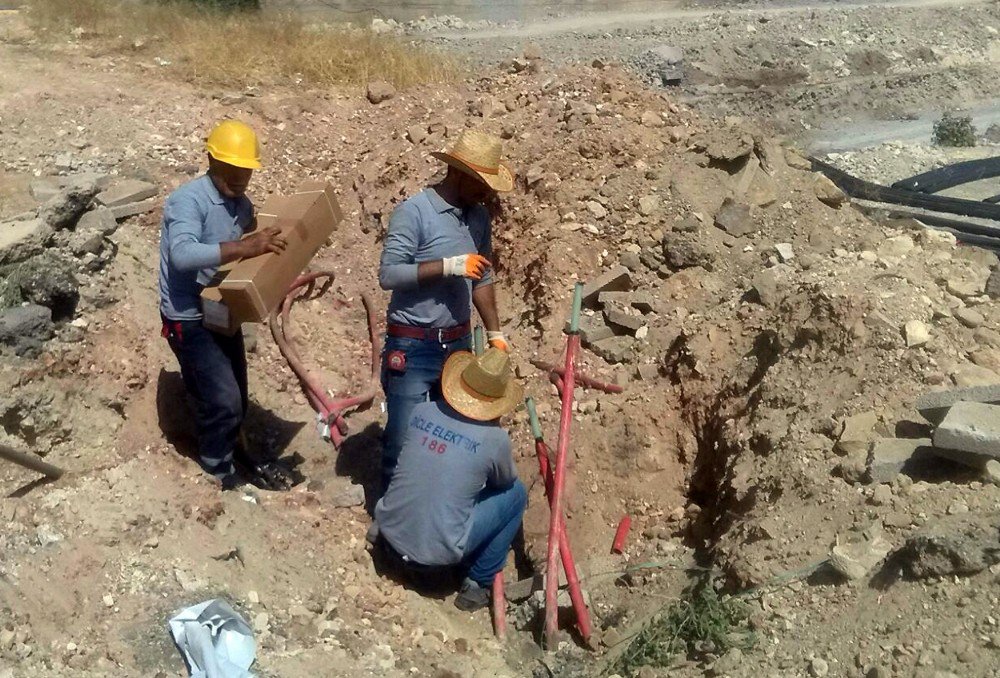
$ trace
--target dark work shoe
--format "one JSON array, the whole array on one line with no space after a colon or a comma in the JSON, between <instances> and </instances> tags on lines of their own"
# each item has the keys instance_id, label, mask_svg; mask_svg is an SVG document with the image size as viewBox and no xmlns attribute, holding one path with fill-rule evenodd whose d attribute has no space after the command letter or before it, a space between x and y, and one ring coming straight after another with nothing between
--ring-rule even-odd
<instances>
[{"instance_id":1,"label":"dark work shoe","mask_svg":"<svg viewBox=\"0 0 1000 678\"><path fill-rule=\"evenodd\" d=\"M220 481L222 491L230 491L238 488L244 484L244 481L235 473L231 473L221 478Z\"/></svg>"},{"instance_id":2,"label":"dark work shoe","mask_svg":"<svg viewBox=\"0 0 1000 678\"><path fill-rule=\"evenodd\" d=\"M490 589L483 587L473 580L466 578L463 583L458 595L455 600L456 607L462 611L471 612L488 607L490 603L491 593Z\"/></svg>"}]
</instances>

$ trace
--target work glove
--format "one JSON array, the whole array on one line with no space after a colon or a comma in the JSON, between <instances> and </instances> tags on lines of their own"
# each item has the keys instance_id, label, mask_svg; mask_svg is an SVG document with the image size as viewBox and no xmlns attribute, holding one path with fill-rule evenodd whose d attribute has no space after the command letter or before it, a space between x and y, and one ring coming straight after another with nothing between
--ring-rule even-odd
<instances>
[{"instance_id":1,"label":"work glove","mask_svg":"<svg viewBox=\"0 0 1000 678\"><path fill-rule=\"evenodd\" d=\"M510 353L510 346L502 331L487 331L487 339L490 346L501 350Z\"/></svg>"},{"instance_id":2,"label":"work glove","mask_svg":"<svg viewBox=\"0 0 1000 678\"><path fill-rule=\"evenodd\" d=\"M490 262L484 257L478 254L465 254L443 259L443 275L446 277L464 277L476 280L481 280L483 276L490 266Z\"/></svg>"}]
</instances>

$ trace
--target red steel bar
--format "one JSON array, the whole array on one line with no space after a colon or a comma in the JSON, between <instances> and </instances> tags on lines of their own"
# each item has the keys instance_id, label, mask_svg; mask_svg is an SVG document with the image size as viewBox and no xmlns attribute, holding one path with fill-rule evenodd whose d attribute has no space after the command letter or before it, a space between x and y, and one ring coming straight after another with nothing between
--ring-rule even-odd
<instances>
[{"instance_id":1,"label":"red steel bar","mask_svg":"<svg viewBox=\"0 0 1000 678\"><path fill-rule=\"evenodd\" d=\"M621 554L624 549L624 544L629 532L631 525L631 517L628 515L624 515L618 526L613 542L611 550L612 553Z\"/></svg>"},{"instance_id":2,"label":"red steel bar","mask_svg":"<svg viewBox=\"0 0 1000 678\"><path fill-rule=\"evenodd\" d=\"M612 394L624 393L624 388L618 385L599 381L587 376L583 374L576 374L576 382L585 387L603 391ZM557 378L563 376L565 372L565 368L540 360L532 359L530 361L532 365L547 372L551 373L550 380L558 386Z\"/></svg>"},{"instance_id":3,"label":"red steel bar","mask_svg":"<svg viewBox=\"0 0 1000 678\"><path fill-rule=\"evenodd\" d=\"M564 383L558 442L553 477L545 586L545 599L546 603L544 633L546 648L551 651L556 648L558 629L558 609L557 605L558 579L557 573L559 544L563 523L563 493L565 486L566 465L573 411L573 397L575 382L575 358L580 346L580 338L577 333L568 335L566 344ZM567 572L567 579L572 575Z\"/></svg>"},{"instance_id":4,"label":"red steel bar","mask_svg":"<svg viewBox=\"0 0 1000 678\"><path fill-rule=\"evenodd\" d=\"M504 585L503 574L502 571L496 574L492 586L492 607L494 630L496 636L498 640L502 641L506 639L507 630L506 617L506 601L504 591Z\"/></svg>"}]
</instances>

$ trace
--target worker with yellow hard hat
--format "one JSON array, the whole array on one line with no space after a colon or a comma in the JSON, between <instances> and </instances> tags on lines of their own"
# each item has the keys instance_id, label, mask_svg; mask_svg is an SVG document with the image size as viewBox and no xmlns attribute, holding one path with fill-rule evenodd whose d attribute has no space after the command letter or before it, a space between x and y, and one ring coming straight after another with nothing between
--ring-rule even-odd
<instances>
[{"instance_id":1,"label":"worker with yellow hard hat","mask_svg":"<svg viewBox=\"0 0 1000 678\"><path fill-rule=\"evenodd\" d=\"M281 253L287 244L275 227L243 237L255 229L254 208L246 192L254 170L261 167L259 145L255 132L245 123L227 119L213 128L207 139L208 172L176 189L165 201L161 231L159 289L163 334L178 360L186 390L194 402L200 463L228 489L239 484L234 461L251 470L251 479L260 480L274 474L254 473L265 467L249 459L239 443L241 426L248 407L247 365L241 331L230 337L204 327L201 300L202 289L214 276L220 265L270 252Z\"/></svg>"}]
</instances>

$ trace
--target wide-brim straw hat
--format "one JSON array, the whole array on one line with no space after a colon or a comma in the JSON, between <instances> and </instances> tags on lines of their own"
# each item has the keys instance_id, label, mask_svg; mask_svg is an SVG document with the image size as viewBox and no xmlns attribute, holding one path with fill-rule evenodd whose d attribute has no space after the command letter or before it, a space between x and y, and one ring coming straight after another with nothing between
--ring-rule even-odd
<instances>
[{"instance_id":1,"label":"wide-brim straw hat","mask_svg":"<svg viewBox=\"0 0 1000 678\"><path fill-rule=\"evenodd\" d=\"M465 173L476 177L498 192L508 192L514 189L514 175L506 164L501 160L502 152L502 142L498 137L476 130L464 130L452 147L445 151L431 153L432 156Z\"/></svg>"},{"instance_id":2,"label":"wide-brim straw hat","mask_svg":"<svg viewBox=\"0 0 1000 678\"><path fill-rule=\"evenodd\" d=\"M455 352L448 358L443 369L441 381L442 392L447 403L460 414L477 421L492 421L512 412L523 397L523 388L516 382L511 373L510 359L506 352L496 348L489 348L479 358L470 352L464 351Z\"/></svg>"}]
</instances>

